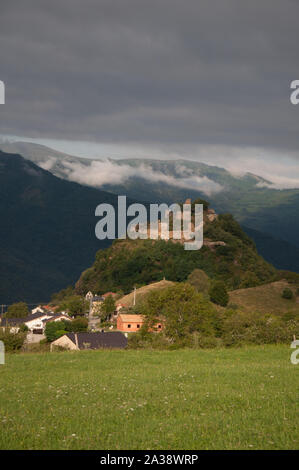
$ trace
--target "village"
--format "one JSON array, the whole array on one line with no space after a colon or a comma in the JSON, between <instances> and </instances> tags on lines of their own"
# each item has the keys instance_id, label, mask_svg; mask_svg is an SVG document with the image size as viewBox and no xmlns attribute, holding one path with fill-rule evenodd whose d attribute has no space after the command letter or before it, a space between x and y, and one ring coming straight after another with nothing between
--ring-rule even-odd
<instances>
[{"instance_id":1,"label":"village","mask_svg":"<svg viewBox=\"0 0 299 470\"><path fill-rule=\"evenodd\" d=\"M8 331L15 334L21 332L26 333L24 345L41 344L46 341L51 343L50 348L51 352L58 349L75 350L109 348L126 348L129 335L140 331L145 322L145 316L135 311L136 301L136 288L134 288L130 302L123 303L118 293L110 291L100 295L89 291L80 299L84 304L83 311L76 311L70 312L66 309L60 309L55 305L36 305L26 316L0 315L0 328L4 331ZM215 221L218 216L215 211L207 206L204 212L203 223ZM61 325L67 323L67 328L62 327L55 332L55 339L47 334L48 325L53 322ZM218 246L226 246L224 241L212 241L207 237L202 243L212 251ZM175 237L174 227L169 230L169 240L174 243L184 244L186 240L183 233L179 238ZM72 321L78 317L87 319L86 325L81 332L73 327ZM158 288L170 287L171 282L166 281L164 276L163 281L150 284L150 288L157 286ZM154 334L163 331L163 322L158 322L149 331ZM157 236L159 240L164 236L160 219L157 225ZM191 215L191 199L187 198L183 205L190 208ZM188 224L191 232L195 230L194 220ZM172 224L174 214L170 213L168 227ZM105 309L105 304L110 302L110 308ZM151 229L150 223L147 228L148 233ZM138 233L139 230L138 223L135 228ZM199 202L207 204L206 201L198 200ZM181 212L179 218L183 221Z\"/></svg>"},{"instance_id":2,"label":"village","mask_svg":"<svg viewBox=\"0 0 299 470\"><path fill-rule=\"evenodd\" d=\"M86 319L86 331L72 331L71 323L77 316L71 316L67 311L57 312L55 306L51 305L39 305L32 309L30 313L25 317L20 317L13 318L2 315L0 318L0 326L1 330L16 334L21 331L26 332L25 344L37 344L48 339L45 333L48 324L55 322L68 322L70 331L51 342L50 351L60 349L71 350L113 348L124 349L127 345L127 339L129 334L139 332L145 321L145 316L130 312L131 308L128 309L125 305L114 300L118 297L116 293L112 292L108 292L102 295L94 295L90 290L85 297L85 304L88 307L85 314L79 317ZM114 308L106 315L104 323L101 317L101 309L105 302L110 301ZM155 331L162 331L162 322L156 325ZM134 289L133 296L133 305L135 305L136 295L136 289Z\"/></svg>"}]
</instances>

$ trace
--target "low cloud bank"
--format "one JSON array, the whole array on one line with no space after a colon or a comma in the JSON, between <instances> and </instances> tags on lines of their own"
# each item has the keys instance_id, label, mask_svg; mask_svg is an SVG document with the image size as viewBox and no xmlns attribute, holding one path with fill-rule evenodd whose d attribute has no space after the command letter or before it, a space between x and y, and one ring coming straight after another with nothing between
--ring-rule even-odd
<instances>
[{"instance_id":1,"label":"low cloud bank","mask_svg":"<svg viewBox=\"0 0 299 470\"><path fill-rule=\"evenodd\" d=\"M222 186L205 176L194 175L192 171L183 165L177 165L176 168L177 177L165 174L155 170L148 164L143 163L137 167L111 161L112 160L96 161L86 164L64 160L63 163L63 172L66 178L72 181L82 184L100 188L101 187L108 184L112 185L125 184L130 178L137 177L145 179L147 181L166 184L182 188L187 188L200 191L204 193L208 196L223 190ZM39 164L44 169L49 171L53 170L58 161L55 157L49 157L49 159Z\"/></svg>"}]
</instances>

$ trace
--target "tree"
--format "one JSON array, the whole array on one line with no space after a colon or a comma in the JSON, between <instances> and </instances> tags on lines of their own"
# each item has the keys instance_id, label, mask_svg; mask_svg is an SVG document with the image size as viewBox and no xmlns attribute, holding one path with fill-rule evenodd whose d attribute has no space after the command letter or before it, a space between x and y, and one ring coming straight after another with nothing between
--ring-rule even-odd
<instances>
[{"instance_id":1,"label":"tree","mask_svg":"<svg viewBox=\"0 0 299 470\"><path fill-rule=\"evenodd\" d=\"M145 325L145 329L149 330L153 330L158 322L162 321L164 325L163 331L166 337L173 343L181 343L187 340L195 332L205 335L210 336L215 334L218 317L217 313L210 302L201 294L196 291L195 288L187 283L181 283L174 286L158 291L152 291L147 297L144 304L141 309L146 317Z\"/></svg>"},{"instance_id":2,"label":"tree","mask_svg":"<svg viewBox=\"0 0 299 470\"><path fill-rule=\"evenodd\" d=\"M282 293L282 298L286 299L290 299L289 300L293 298L293 293L291 289L289 288L285 288Z\"/></svg>"},{"instance_id":3,"label":"tree","mask_svg":"<svg viewBox=\"0 0 299 470\"><path fill-rule=\"evenodd\" d=\"M64 335L67 331L67 321L51 321L46 324L45 331L45 335L46 337L48 342L51 342Z\"/></svg>"},{"instance_id":4,"label":"tree","mask_svg":"<svg viewBox=\"0 0 299 470\"><path fill-rule=\"evenodd\" d=\"M15 303L9 306L5 315L6 318L24 318L28 316L29 312L29 310L27 304L24 302L17 302L19 303Z\"/></svg>"},{"instance_id":5,"label":"tree","mask_svg":"<svg viewBox=\"0 0 299 470\"><path fill-rule=\"evenodd\" d=\"M214 303L223 307L227 306L229 300L229 296L225 283L222 281L214 281L211 286L210 290L209 291L210 300Z\"/></svg>"},{"instance_id":6,"label":"tree","mask_svg":"<svg viewBox=\"0 0 299 470\"><path fill-rule=\"evenodd\" d=\"M114 300L112 296L113 295L110 295L106 297L104 301L101 305L101 309L100 313L101 315L101 319L105 321L106 320L108 319L110 315L114 312L116 308Z\"/></svg>"},{"instance_id":7,"label":"tree","mask_svg":"<svg viewBox=\"0 0 299 470\"><path fill-rule=\"evenodd\" d=\"M190 284L199 292L206 293L208 293L210 285L210 280L206 273L203 270L199 269L194 269L191 274L188 276L187 281Z\"/></svg>"},{"instance_id":8,"label":"tree","mask_svg":"<svg viewBox=\"0 0 299 470\"><path fill-rule=\"evenodd\" d=\"M67 311L71 317L83 316L88 312L89 306L89 302L85 300L86 299L82 297L77 295L74 295L64 300L59 306L58 312L59 311Z\"/></svg>"},{"instance_id":9,"label":"tree","mask_svg":"<svg viewBox=\"0 0 299 470\"><path fill-rule=\"evenodd\" d=\"M244 276L241 282L240 287L241 288L247 288L259 286L260 282L257 276L254 272L250 271L248 271Z\"/></svg>"}]
</instances>

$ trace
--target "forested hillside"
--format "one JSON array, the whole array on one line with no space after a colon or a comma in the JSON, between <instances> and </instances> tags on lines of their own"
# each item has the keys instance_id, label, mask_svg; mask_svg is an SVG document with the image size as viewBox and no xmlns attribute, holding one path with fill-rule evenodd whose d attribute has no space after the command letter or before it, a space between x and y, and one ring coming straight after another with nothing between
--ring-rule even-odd
<instances>
[{"instance_id":1,"label":"forested hillside","mask_svg":"<svg viewBox=\"0 0 299 470\"><path fill-rule=\"evenodd\" d=\"M93 265L83 272L76 285L77 292L83 294L90 290L98 293L121 290L127 293L135 286L139 286L165 278L170 281L184 281L193 270L197 268L204 270L211 278L224 280L229 288L249 287L268 282L275 278L276 272L275 268L258 255L254 242L246 235L230 214L220 216L213 222L206 221L204 231L205 244L199 251L186 251L182 244L163 240L119 240L114 242L112 246L107 249L98 251ZM213 241L223 241L225 245L213 245Z\"/></svg>"},{"instance_id":2,"label":"forested hillside","mask_svg":"<svg viewBox=\"0 0 299 470\"><path fill-rule=\"evenodd\" d=\"M109 240L99 241L95 236L96 219L94 212L97 205L104 202L117 206L117 196L95 189L60 179L20 156L0 152L0 216L1 220L0 241L0 258L1 262L0 281L0 304L5 304L20 300L24 300L30 303L47 301L52 293L75 282L84 268L92 263L97 249L109 246Z\"/></svg>"}]
</instances>

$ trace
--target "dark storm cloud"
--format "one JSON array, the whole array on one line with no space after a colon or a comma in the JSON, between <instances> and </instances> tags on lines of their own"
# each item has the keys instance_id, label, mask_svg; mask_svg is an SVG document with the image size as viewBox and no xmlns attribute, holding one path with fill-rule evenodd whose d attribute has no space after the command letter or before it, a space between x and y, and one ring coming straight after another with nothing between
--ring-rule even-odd
<instances>
[{"instance_id":1,"label":"dark storm cloud","mask_svg":"<svg viewBox=\"0 0 299 470\"><path fill-rule=\"evenodd\" d=\"M270 147L296 149L299 117L299 108L290 104L290 81L299 79L298 62L298 32L299 2L290 0L208 0L204 1L194 0L84 0L14 1L2 0L0 16L0 79L6 83L6 104L0 108L1 133L71 139L119 142L191 143Z\"/></svg>"}]
</instances>

